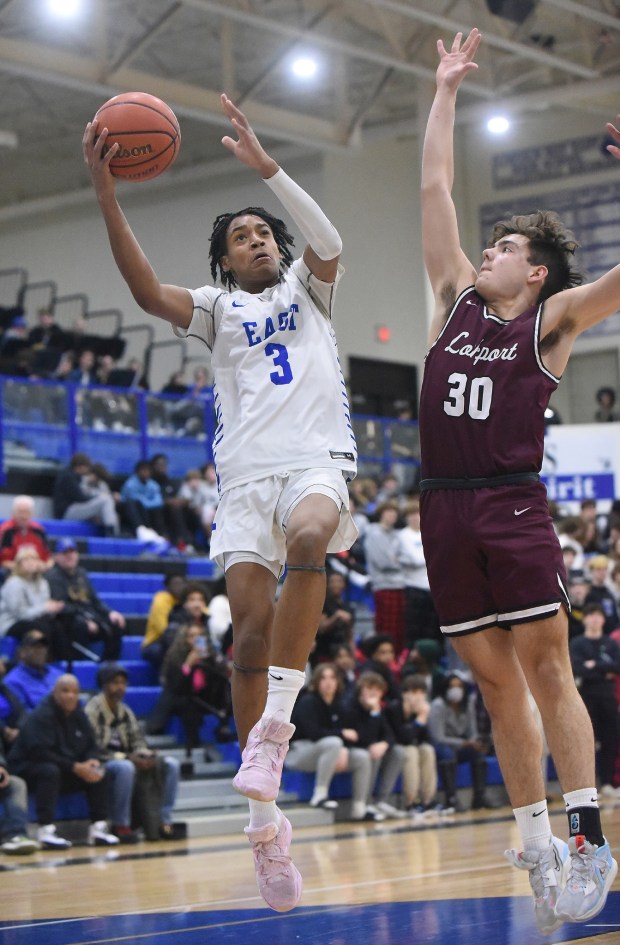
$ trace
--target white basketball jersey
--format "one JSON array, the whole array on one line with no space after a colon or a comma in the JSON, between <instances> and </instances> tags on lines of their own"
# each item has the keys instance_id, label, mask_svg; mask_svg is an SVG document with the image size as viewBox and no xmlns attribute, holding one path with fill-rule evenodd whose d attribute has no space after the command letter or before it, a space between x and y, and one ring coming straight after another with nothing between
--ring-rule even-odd
<instances>
[{"instance_id":1,"label":"white basketball jersey","mask_svg":"<svg viewBox=\"0 0 620 945\"><path fill-rule=\"evenodd\" d=\"M195 310L188 330L174 329L180 337L197 338L211 349L217 427L212 445L221 492L248 481L290 471L316 467L334 467L342 470L347 478L355 477L357 453L346 388L337 352L336 336L330 323L334 291L343 271L342 266L333 285L317 281L300 257L282 276L278 284L256 295L239 290L230 293L209 285L191 291Z\"/></svg>"}]
</instances>

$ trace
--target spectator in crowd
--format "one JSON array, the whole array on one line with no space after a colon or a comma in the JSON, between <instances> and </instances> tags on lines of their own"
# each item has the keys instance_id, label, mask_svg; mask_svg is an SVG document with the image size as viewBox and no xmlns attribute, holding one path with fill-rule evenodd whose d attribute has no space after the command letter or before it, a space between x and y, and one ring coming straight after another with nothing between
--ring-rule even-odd
<instances>
[{"instance_id":1,"label":"spectator in crowd","mask_svg":"<svg viewBox=\"0 0 620 945\"><path fill-rule=\"evenodd\" d=\"M119 535L119 522L113 497L104 493L92 495L84 488L82 479L91 473L92 463L85 453L77 453L72 456L69 466L59 472L53 485L53 502L55 518L76 521L89 521L101 524L106 535Z\"/></svg>"},{"instance_id":2,"label":"spectator in crowd","mask_svg":"<svg viewBox=\"0 0 620 945\"><path fill-rule=\"evenodd\" d=\"M25 708L15 693L6 685L5 678L7 671L7 663L4 658L0 658L0 751L7 752L18 735L26 714Z\"/></svg>"},{"instance_id":3,"label":"spectator in crowd","mask_svg":"<svg viewBox=\"0 0 620 945\"><path fill-rule=\"evenodd\" d=\"M67 380L72 383L82 386L90 386L98 383L95 365L95 354L93 350L85 347L78 355L78 365L67 375Z\"/></svg>"},{"instance_id":4,"label":"spectator in crowd","mask_svg":"<svg viewBox=\"0 0 620 945\"><path fill-rule=\"evenodd\" d=\"M132 801L138 823L145 831L146 839L175 839L172 816L177 797L180 765L175 757L159 755L149 748L133 711L123 702L128 682L128 672L121 664L107 663L100 667L96 678L102 692L90 698L85 710L94 732L101 760L105 768L110 791L111 832L118 837L121 843L133 843L139 838L132 828ZM160 801L157 810L144 809L145 792L140 789L144 781L152 782Z\"/></svg>"},{"instance_id":5,"label":"spectator in crowd","mask_svg":"<svg viewBox=\"0 0 620 945\"><path fill-rule=\"evenodd\" d=\"M41 307L37 313L38 324L29 331L28 336L28 345L35 350L53 348L61 351L67 347L68 341L67 335L61 327L56 323L53 311L46 307Z\"/></svg>"},{"instance_id":6,"label":"spectator in crowd","mask_svg":"<svg viewBox=\"0 0 620 945\"><path fill-rule=\"evenodd\" d=\"M73 675L63 674L56 681L53 689L28 716L9 754L9 771L23 778L34 795L38 824L37 839L44 848L61 849L71 847L71 842L58 834L54 822L56 804L60 794L79 791L86 793L91 821L88 832L88 842L92 845L113 845L118 843L118 838L109 832L107 823L108 795L105 771L98 758L98 750L93 731L79 700L79 683Z\"/></svg>"},{"instance_id":7,"label":"spectator in crowd","mask_svg":"<svg viewBox=\"0 0 620 945\"><path fill-rule=\"evenodd\" d=\"M167 382L161 390L161 393L166 394L183 394L187 392L188 388L185 380L183 371L179 370L171 374Z\"/></svg>"},{"instance_id":8,"label":"spectator in crowd","mask_svg":"<svg viewBox=\"0 0 620 945\"><path fill-rule=\"evenodd\" d=\"M164 502L159 484L152 477L151 464L145 460L140 460L135 465L133 474L126 479L121 488L120 494L122 502L121 512L122 516L134 534L138 533L140 526L145 526L163 537L166 531L166 526L164 514Z\"/></svg>"},{"instance_id":9,"label":"spectator in crowd","mask_svg":"<svg viewBox=\"0 0 620 945\"><path fill-rule=\"evenodd\" d=\"M383 477L377 491L375 499L377 506L381 505L387 502L395 502L400 509L401 500L402 496L400 483L397 476L390 472Z\"/></svg>"},{"instance_id":10,"label":"spectator in crowd","mask_svg":"<svg viewBox=\"0 0 620 945\"><path fill-rule=\"evenodd\" d=\"M51 600L49 586L43 574L47 565L41 560L35 547L31 545L24 545L17 551L13 564L13 572L0 588L0 636L8 635L20 641L25 633L34 628L39 629L48 638L55 656L59 653L62 647L59 641L60 629L55 618L65 609L62 603Z\"/></svg>"},{"instance_id":11,"label":"spectator in crowd","mask_svg":"<svg viewBox=\"0 0 620 945\"><path fill-rule=\"evenodd\" d=\"M86 570L81 566L77 547L73 540L66 538L57 542L54 567L46 574L52 599L64 603L62 617L66 643L65 649L68 655L72 648L88 647L94 642L103 642L103 660L115 660L119 658L122 642L122 636L125 626L125 618L120 612L109 608L98 596Z\"/></svg>"},{"instance_id":12,"label":"spectator in crowd","mask_svg":"<svg viewBox=\"0 0 620 945\"><path fill-rule=\"evenodd\" d=\"M357 668L353 644L341 644L335 646L331 655L331 659L339 673L341 681L341 700L345 706L349 705L355 697L355 686L357 678L356 668Z\"/></svg>"},{"instance_id":13,"label":"spectator in crowd","mask_svg":"<svg viewBox=\"0 0 620 945\"><path fill-rule=\"evenodd\" d=\"M609 572L609 558L604 555L596 555L588 560L587 567L590 576L591 584L584 603L598 603L602 608L605 614L605 624L604 631L607 635L620 626L620 621L614 595L607 585Z\"/></svg>"},{"instance_id":14,"label":"spectator in crowd","mask_svg":"<svg viewBox=\"0 0 620 945\"><path fill-rule=\"evenodd\" d=\"M207 627L210 636L220 651L230 659L230 669L232 669L232 647L233 639L232 616L230 602L228 597L225 577L221 577L219 581L210 586L211 597L208 604L207 615Z\"/></svg>"},{"instance_id":15,"label":"spectator in crowd","mask_svg":"<svg viewBox=\"0 0 620 945\"><path fill-rule=\"evenodd\" d=\"M174 605L169 613L168 624L161 639L162 663L179 630L193 624L198 625L206 636L209 636L209 611L207 605L208 594L204 585L198 582L187 582L181 594L179 603ZM172 712L173 695L169 687L164 687L157 703L147 721L147 733L152 734L161 733L164 729Z\"/></svg>"},{"instance_id":16,"label":"spectator in crowd","mask_svg":"<svg viewBox=\"0 0 620 945\"><path fill-rule=\"evenodd\" d=\"M92 496L103 494L111 498L116 508L120 500L120 494L112 489L112 477L109 471L105 465L100 463L93 463L89 473L85 478L83 484L84 490Z\"/></svg>"},{"instance_id":17,"label":"spectator in crowd","mask_svg":"<svg viewBox=\"0 0 620 945\"><path fill-rule=\"evenodd\" d=\"M164 535L180 550L190 552L194 550L192 535L188 523L188 518L186 514L187 504L185 500L179 496L179 484L169 476L167 455L160 453L153 456L150 461L152 481L158 483L163 501L163 509L165 525Z\"/></svg>"},{"instance_id":18,"label":"spectator in crowd","mask_svg":"<svg viewBox=\"0 0 620 945\"><path fill-rule=\"evenodd\" d=\"M313 666L330 659L335 646L342 643L349 644L353 642L353 630L355 618L353 609L344 598L344 594L346 587L346 578L338 572L333 571L328 574L325 601L317 632L316 645L309 660Z\"/></svg>"},{"instance_id":19,"label":"spectator in crowd","mask_svg":"<svg viewBox=\"0 0 620 945\"><path fill-rule=\"evenodd\" d=\"M34 500L29 495L18 495L13 500L11 518L7 519L0 527L0 564L5 568L10 570L14 561L16 553L22 546L29 545L35 548L41 560L51 567L52 558L48 542L47 534L43 526L34 520Z\"/></svg>"},{"instance_id":20,"label":"spectator in crowd","mask_svg":"<svg viewBox=\"0 0 620 945\"><path fill-rule=\"evenodd\" d=\"M427 691L430 700L434 699L442 691L445 678L445 672L440 662L443 654L441 643L434 639L421 639L416 642L413 649L409 651L401 669L401 682L409 674L422 675L426 681Z\"/></svg>"},{"instance_id":21,"label":"spectator in crowd","mask_svg":"<svg viewBox=\"0 0 620 945\"><path fill-rule=\"evenodd\" d=\"M609 587L614 597L616 604L616 609L620 614L620 562L616 560L612 567L610 575L610 582Z\"/></svg>"},{"instance_id":22,"label":"spectator in crowd","mask_svg":"<svg viewBox=\"0 0 620 945\"><path fill-rule=\"evenodd\" d=\"M352 816L354 820L382 819L368 812L367 801L370 789L371 763L369 752L365 748L353 747L344 747L344 738L355 741L355 731L345 727L344 717L345 711L341 701L342 681L334 663L324 662L315 668L308 688L300 693L293 710L292 721L296 727L284 765L289 769L316 773L314 790L309 803L311 807L337 808L337 801L329 799L329 789L334 775L339 772L350 771L352 775Z\"/></svg>"},{"instance_id":23,"label":"spectator in crowd","mask_svg":"<svg viewBox=\"0 0 620 945\"><path fill-rule=\"evenodd\" d=\"M377 634L366 638L360 643L361 653L366 657L366 661L362 664L362 671L378 673L384 680L386 684L385 701L391 701L400 698L400 688L397 677L397 666L394 645L391 637L386 634Z\"/></svg>"},{"instance_id":24,"label":"spectator in crowd","mask_svg":"<svg viewBox=\"0 0 620 945\"><path fill-rule=\"evenodd\" d=\"M399 516L399 508L397 502L389 501L378 506L375 514L377 521L368 526L365 538L365 550L367 570L370 578L375 606L375 629L377 634L388 634L392 639L398 656L403 648L405 637L404 612L405 602L405 581L399 558L400 547L399 534L395 527Z\"/></svg>"},{"instance_id":25,"label":"spectator in crowd","mask_svg":"<svg viewBox=\"0 0 620 945\"><path fill-rule=\"evenodd\" d=\"M577 571L573 573L568 582L568 592L571 609L568 622L569 634L569 639L582 634L584 630L583 617L583 612L588 594L590 589L590 582L582 572Z\"/></svg>"},{"instance_id":26,"label":"spectator in crowd","mask_svg":"<svg viewBox=\"0 0 620 945\"><path fill-rule=\"evenodd\" d=\"M404 816L404 812L392 805L389 800L393 793L398 779L402 772L404 761L404 748L396 744L395 737L382 708L382 702L386 694L387 686L383 677L373 672L362 672L356 684L356 698L346 713L344 738L346 747L367 748L371 761L371 778L366 813L372 815L377 812L387 818L398 818ZM355 734L350 733L351 728Z\"/></svg>"},{"instance_id":27,"label":"spectator in crowd","mask_svg":"<svg viewBox=\"0 0 620 945\"><path fill-rule=\"evenodd\" d=\"M606 548L606 543L599 525L596 499L583 499L580 504L580 513L579 517L582 525L582 531L581 544L586 555L601 554L605 552Z\"/></svg>"},{"instance_id":28,"label":"spectator in crowd","mask_svg":"<svg viewBox=\"0 0 620 945\"><path fill-rule=\"evenodd\" d=\"M164 635L168 625L170 614L174 607L180 604L181 599L186 583L185 575L174 573L167 573L164 579L164 589L155 593L148 613L144 638L141 642L141 656L158 667L161 665L165 652Z\"/></svg>"},{"instance_id":29,"label":"spectator in crowd","mask_svg":"<svg viewBox=\"0 0 620 945\"><path fill-rule=\"evenodd\" d=\"M619 743L618 714L619 709L615 693L615 685L620 672L620 647L616 641L603 635L606 618L604 607L599 603L593 602L585 605L583 613L584 633L570 640L571 663L578 687L591 719L596 741L600 747L596 755L596 764L600 782L600 794L604 797L620 797L620 790L613 786L614 770Z\"/></svg>"},{"instance_id":30,"label":"spectator in crowd","mask_svg":"<svg viewBox=\"0 0 620 945\"><path fill-rule=\"evenodd\" d=\"M18 649L16 665L7 673L4 679L4 684L14 695L28 712L33 710L51 691L62 672L55 666L48 663L49 643L41 631L34 629L25 634Z\"/></svg>"},{"instance_id":31,"label":"spectator in crowd","mask_svg":"<svg viewBox=\"0 0 620 945\"><path fill-rule=\"evenodd\" d=\"M0 848L6 855L25 855L33 853L40 848L37 842L28 837L27 785L22 779L9 773L8 766L2 747L0 745Z\"/></svg>"},{"instance_id":32,"label":"spectator in crowd","mask_svg":"<svg viewBox=\"0 0 620 945\"><path fill-rule=\"evenodd\" d=\"M205 367L199 366L193 371L193 382L186 392L186 396L176 404L172 414L173 421L177 435L185 434L192 437L204 436L205 422L205 404L212 399L211 386L212 381Z\"/></svg>"},{"instance_id":33,"label":"spectator in crowd","mask_svg":"<svg viewBox=\"0 0 620 945\"><path fill-rule=\"evenodd\" d=\"M578 516L568 516L565 518L561 519L557 525L558 538L562 549L568 546L574 550L575 554L572 565L573 570L583 570L585 566L585 556L582 542L583 538L583 524Z\"/></svg>"},{"instance_id":34,"label":"spectator in crowd","mask_svg":"<svg viewBox=\"0 0 620 945\"><path fill-rule=\"evenodd\" d=\"M486 757L489 746L479 736L476 717L475 697L460 673L454 672L446 676L442 694L432 700L428 723L431 736L436 752L446 797L446 807L459 811L465 810L456 795L457 765L465 761L470 764L473 787L472 810L497 807L486 794L486 780L487 774Z\"/></svg>"},{"instance_id":35,"label":"spectator in crowd","mask_svg":"<svg viewBox=\"0 0 620 945\"><path fill-rule=\"evenodd\" d=\"M405 587L405 609L404 614L406 643L409 648L419 639L424 638L442 639L439 622L430 591L425 559L421 538L420 525L420 508L419 499L415 498L408 501L404 508L406 526L398 532L399 545L399 561L403 572Z\"/></svg>"},{"instance_id":36,"label":"spectator in crowd","mask_svg":"<svg viewBox=\"0 0 620 945\"><path fill-rule=\"evenodd\" d=\"M604 386L597 390L596 395L597 408L594 414L594 420L597 422L617 422L620 418L620 414L616 409L616 392L612 387Z\"/></svg>"},{"instance_id":37,"label":"spectator in crowd","mask_svg":"<svg viewBox=\"0 0 620 945\"><path fill-rule=\"evenodd\" d=\"M197 581L187 581L180 596L180 600L171 610L169 614L168 625L165 632L165 645L168 646L176 634L177 629L191 622L199 625L205 633L210 632L209 623L209 593L205 584Z\"/></svg>"},{"instance_id":38,"label":"spectator in crowd","mask_svg":"<svg viewBox=\"0 0 620 945\"><path fill-rule=\"evenodd\" d=\"M386 709L387 719L395 735L397 743L404 747L404 760L402 780L405 809L410 812L422 814L431 809L437 790L437 759L435 749L432 743L428 727L430 708L424 677L411 674L406 677L402 684L400 696L389 703Z\"/></svg>"},{"instance_id":39,"label":"spectator in crowd","mask_svg":"<svg viewBox=\"0 0 620 945\"><path fill-rule=\"evenodd\" d=\"M50 380L53 380L61 382L68 382L68 377L73 370L75 365L74 353L70 349L62 352L57 364L50 374Z\"/></svg>"},{"instance_id":40,"label":"spectator in crowd","mask_svg":"<svg viewBox=\"0 0 620 945\"><path fill-rule=\"evenodd\" d=\"M189 528L193 533L200 531L204 537L205 542L209 541L211 534L213 521L219 500L218 487L213 464L207 464L204 468L205 472L204 477L199 469L191 469L187 471L178 492L178 497L185 505L185 512Z\"/></svg>"},{"instance_id":41,"label":"spectator in crowd","mask_svg":"<svg viewBox=\"0 0 620 945\"><path fill-rule=\"evenodd\" d=\"M98 360L96 371L96 383L105 386L110 383L110 376L115 369L117 362L111 354L102 354Z\"/></svg>"},{"instance_id":42,"label":"spectator in crowd","mask_svg":"<svg viewBox=\"0 0 620 945\"><path fill-rule=\"evenodd\" d=\"M181 717L186 737L185 743L187 760L191 760L192 750L200 744L200 729L205 715L214 715L218 720L215 732L216 739L223 742L235 739L230 728L232 703L227 663L224 657L217 649L201 624L190 623L179 628L165 656L162 669L163 695L168 701L171 712Z\"/></svg>"}]
</instances>

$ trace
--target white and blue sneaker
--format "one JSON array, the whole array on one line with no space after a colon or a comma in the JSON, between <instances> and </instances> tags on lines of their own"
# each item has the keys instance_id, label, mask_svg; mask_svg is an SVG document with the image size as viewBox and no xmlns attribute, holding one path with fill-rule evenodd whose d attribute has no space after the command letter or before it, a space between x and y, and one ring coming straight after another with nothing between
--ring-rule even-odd
<instances>
[{"instance_id":1,"label":"white and blue sneaker","mask_svg":"<svg viewBox=\"0 0 620 945\"><path fill-rule=\"evenodd\" d=\"M583 835L569 838L570 867L566 886L559 898L556 907L556 914L561 921L580 922L588 921L600 913L604 906L610 889L616 876L618 868L617 862L613 858L607 841L600 847L587 841Z\"/></svg>"},{"instance_id":2,"label":"white and blue sneaker","mask_svg":"<svg viewBox=\"0 0 620 945\"><path fill-rule=\"evenodd\" d=\"M546 851L530 850L520 852L513 850L504 851L509 862L517 868L529 871L529 881L534 897L534 913L538 928L544 934L549 934L556 930L565 920L556 914L556 906L563 889L569 867L569 850L567 844L559 838L552 837Z\"/></svg>"}]
</instances>

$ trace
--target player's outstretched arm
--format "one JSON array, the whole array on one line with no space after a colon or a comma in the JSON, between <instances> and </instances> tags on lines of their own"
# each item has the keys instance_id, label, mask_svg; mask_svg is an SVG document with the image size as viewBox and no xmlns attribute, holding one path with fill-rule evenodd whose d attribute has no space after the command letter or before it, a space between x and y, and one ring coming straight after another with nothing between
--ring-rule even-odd
<instances>
[{"instance_id":1,"label":"player's outstretched arm","mask_svg":"<svg viewBox=\"0 0 620 945\"><path fill-rule=\"evenodd\" d=\"M608 133L617 144L618 145L608 144L607 147L608 152L620 160L620 130L611 123L607 123L606 128ZM618 115L617 120L620 124L620 115Z\"/></svg>"},{"instance_id":2,"label":"player's outstretched arm","mask_svg":"<svg viewBox=\"0 0 620 945\"><path fill-rule=\"evenodd\" d=\"M475 269L461 250L456 212L451 194L454 180L454 129L456 96L461 83L468 74L478 68L474 60L481 37L480 32L474 28L463 42L462 33L457 34L449 51L441 39L437 46L440 59L436 75L436 93L428 118L423 150L421 191L422 199L422 224L424 259L438 307L437 318L445 309L444 298L448 286L456 293L475 279ZM434 336L440 328L441 324L433 325Z\"/></svg>"},{"instance_id":3,"label":"player's outstretched arm","mask_svg":"<svg viewBox=\"0 0 620 945\"><path fill-rule=\"evenodd\" d=\"M193 303L189 290L176 286L161 284L134 235L116 199L116 183L108 165L119 147L115 143L105 154L105 145L108 129L96 122L88 122L84 133L82 144L84 159L89 169L97 198L107 229L109 241L116 264L138 305L148 313L162 318L181 328L189 327L193 312Z\"/></svg>"},{"instance_id":4,"label":"player's outstretched arm","mask_svg":"<svg viewBox=\"0 0 620 945\"><path fill-rule=\"evenodd\" d=\"M238 137L223 136L222 144L239 160L259 174L278 198L299 228L308 244L304 251L304 260L309 269L319 280L329 283L335 281L342 244L338 233L318 205L299 185L294 182L264 150L244 113L223 93L221 99L223 109L230 119L233 128Z\"/></svg>"}]
</instances>

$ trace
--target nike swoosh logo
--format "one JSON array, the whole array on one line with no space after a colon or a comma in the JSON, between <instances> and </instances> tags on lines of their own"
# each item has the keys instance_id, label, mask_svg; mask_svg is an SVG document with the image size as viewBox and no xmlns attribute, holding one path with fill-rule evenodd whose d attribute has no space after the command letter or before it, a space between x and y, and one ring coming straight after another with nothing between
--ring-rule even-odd
<instances>
[{"instance_id":1,"label":"nike swoosh logo","mask_svg":"<svg viewBox=\"0 0 620 945\"><path fill-rule=\"evenodd\" d=\"M233 308L234 307L244 307L249 303L241 303L234 301L232 303Z\"/></svg>"},{"instance_id":2,"label":"nike swoosh logo","mask_svg":"<svg viewBox=\"0 0 620 945\"><path fill-rule=\"evenodd\" d=\"M519 510L514 509L514 516L518 516L531 509L531 507L529 507Z\"/></svg>"},{"instance_id":3,"label":"nike swoosh logo","mask_svg":"<svg viewBox=\"0 0 620 945\"><path fill-rule=\"evenodd\" d=\"M466 304L475 305L476 303L472 300L468 300L467 299Z\"/></svg>"},{"instance_id":4,"label":"nike swoosh logo","mask_svg":"<svg viewBox=\"0 0 620 945\"><path fill-rule=\"evenodd\" d=\"M535 818L541 815L545 812L546 808L538 812L535 812L531 815Z\"/></svg>"},{"instance_id":5,"label":"nike swoosh logo","mask_svg":"<svg viewBox=\"0 0 620 945\"><path fill-rule=\"evenodd\" d=\"M276 680L282 681L283 679L284 678L280 675L277 675L270 672L269 675L272 678Z\"/></svg>"}]
</instances>

